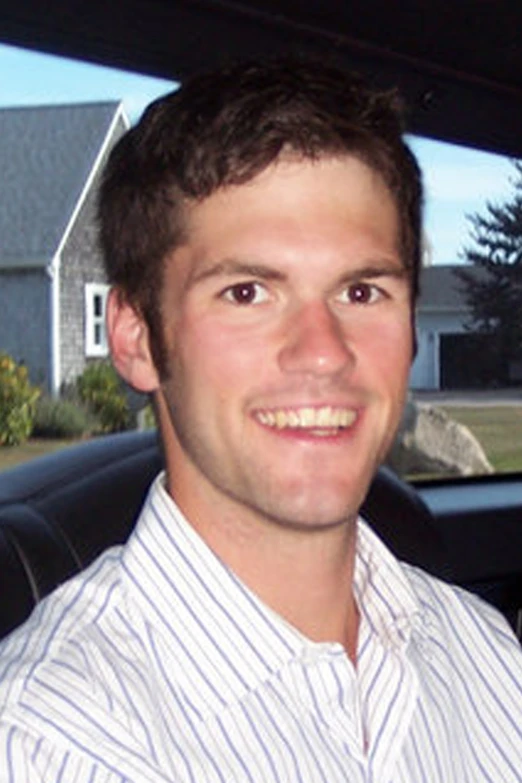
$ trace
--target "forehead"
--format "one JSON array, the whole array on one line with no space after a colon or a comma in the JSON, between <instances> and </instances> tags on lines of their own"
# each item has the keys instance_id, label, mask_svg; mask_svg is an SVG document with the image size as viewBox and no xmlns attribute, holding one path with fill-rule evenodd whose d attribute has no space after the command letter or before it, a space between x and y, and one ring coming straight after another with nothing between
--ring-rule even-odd
<instances>
[{"instance_id":1,"label":"forehead","mask_svg":"<svg viewBox=\"0 0 522 783\"><path fill-rule=\"evenodd\" d=\"M247 272L277 277L316 291L333 286L340 280L355 277L370 269L380 274L404 271L399 239L398 217L394 200L380 176L358 159L350 157L311 161L283 161L271 166L247 183L220 189L202 201L188 205L185 226L185 241L170 255L165 268L165 296L181 296L203 282L218 285L220 278Z\"/></svg>"},{"instance_id":2,"label":"forehead","mask_svg":"<svg viewBox=\"0 0 522 783\"><path fill-rule=\"evenodd\" d=\"M282 158L247 183L221 188L205 199L189 205L186 214L186 225L189 241L213 237L254 233L258 230L289 234L293 230L307 236L327 233L330 228L344 229L347 236L350 232L359 231L378 237L398 240L399 221L395 200L381 176L356 156L312 160Z\"/></svg>"}]
</instances>

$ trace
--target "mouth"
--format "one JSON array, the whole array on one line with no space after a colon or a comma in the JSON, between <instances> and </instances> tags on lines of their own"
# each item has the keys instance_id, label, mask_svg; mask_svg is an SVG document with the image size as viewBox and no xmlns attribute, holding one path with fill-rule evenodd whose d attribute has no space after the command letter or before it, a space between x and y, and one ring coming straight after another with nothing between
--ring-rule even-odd
<instances>
[{"instance_id":1,"label":"mouth","mask_svg":"<svg viewBox=\"0 0 522 783\"><path fill-rule=\"evenodd\" d=\"M290 430L299 433L323 437L329 437L352 426L358 417L355 409L329 406L313 407L303 407L287 409L286 408L255 411L254 416L263 426L277 430Z\"/></svg>"}]
</instances>

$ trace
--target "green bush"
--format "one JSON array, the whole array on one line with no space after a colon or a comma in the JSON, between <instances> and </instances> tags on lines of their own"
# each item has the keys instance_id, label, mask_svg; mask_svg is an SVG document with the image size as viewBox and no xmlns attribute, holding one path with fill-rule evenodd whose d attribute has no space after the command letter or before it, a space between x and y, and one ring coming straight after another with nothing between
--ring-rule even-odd
<instances>
[{"instance_id":1,"label":"green bush","mask_svg":"<svg viewBox=\"0 0 522 783\"><path fill-rule=\"evenodd\" d=\"M88 365L84 371L78 378L76 382L76 387L79 398L97 418L100 423L102 432L117 432L127 429L130 425L130 411L128 401L121 380L109 361L99 361Z\"/></svg>"},{"instance_id":2,"label":"green bush","mask_svg":"<svg viewBox=\"0 0 522 783\"><path fill-rule=\"evenodd\" d=\"M153 407L151 402L144 407L140 410L137 416L137 427L142 430L155 429L157 428L157 422Z\"/></svg>"},{"instance_id":3,"label":"green bush","mask_svg":"<svg viewBox=\"0 0 522 783\"><path fill-rule=\"evenodd\" d=\"M30 384L28 377L27 369L23 366L17 364L7 353L0 353L0 445L5 446L17 445L27 440L31 433L34 420L36 402L40 393L39 389Z\"/></svg>"},{"instance_id":4,"label":"green bush","mask_svg":"<svg viewBox=\"0 0 522 783\"><path fill-rule=\"evenodd\" d=\"M41 397L37 403L33 431L33 435L44 438L78 438L95 432L98 428L95 418L79 403L66 399L52 399L48 397Z\"/></svg>"}]
</instances>

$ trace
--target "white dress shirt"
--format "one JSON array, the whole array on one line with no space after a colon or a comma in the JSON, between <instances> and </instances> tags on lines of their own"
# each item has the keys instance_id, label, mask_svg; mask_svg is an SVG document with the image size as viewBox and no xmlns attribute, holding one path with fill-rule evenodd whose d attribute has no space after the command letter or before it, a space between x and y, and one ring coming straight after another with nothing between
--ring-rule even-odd
<instances>
[{"instance_id":1,"label":"white dress shirt","mask_svg":"<svg viewBox=\"0 0 522 783\"><path fill-rule=\"evenodd\" d=\"M166 492L161 477L156 481L128 544L107 551L89 569L69 581L39 605L28 622L0 645L0 783L415 783L514 783L522 780L522 649L502 618L483 602L396 561L362 520L359 525L355 589L361 616L356 668L338 643L313 643L262 603L212 552L180 513Z\"/></svg>"}]
</instances>

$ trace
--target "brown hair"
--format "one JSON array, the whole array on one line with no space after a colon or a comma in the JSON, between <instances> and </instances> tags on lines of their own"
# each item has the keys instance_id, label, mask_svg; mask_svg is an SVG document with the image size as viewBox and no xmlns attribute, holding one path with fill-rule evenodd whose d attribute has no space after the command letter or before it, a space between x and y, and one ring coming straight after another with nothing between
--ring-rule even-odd
<instances>
[{"instance_id":1,"label":"brown hair","mask_svg":"<svg viewBox=\"0 0 522 783\"><path fill-rule=\"evenodd\" d=\"M166 369L159 303L164 259L184 238L184 206L187 202L203 200L220 188L248 182L283 154L310 159L331 156L356 155L382 177L396 201L400 220L402 258L410 274L412 301L417 297L421 250L422 185L418 164L402 137L403 126L396 93L379 93L369 88L360 78L329 65L308 60L282 60L239 64L194 76L178 90L151 104L137 125L126 134L113 149L102 182L99 205L101 239L109 281L117 285L125 297L141 312L149 327L154 361L160 373Z\"/></svg>"}]
</instances>

